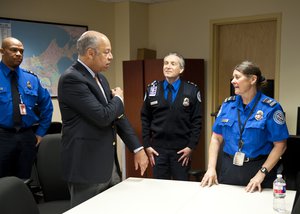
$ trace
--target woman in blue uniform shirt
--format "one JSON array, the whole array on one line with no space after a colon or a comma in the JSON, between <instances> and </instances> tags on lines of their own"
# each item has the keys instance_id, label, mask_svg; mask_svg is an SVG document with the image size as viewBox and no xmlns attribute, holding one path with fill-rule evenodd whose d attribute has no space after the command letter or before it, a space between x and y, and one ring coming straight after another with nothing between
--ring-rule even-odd
<instances>
[{"instance_id":1,"label":"woman in blue uniform shirt","mask_svg":"<svg viewBox=\"0 0 300 214\"><path fill-rule=\"evenodd\" d=\"M263 87L266 81L262 75L259 67L251 62L245 61L236 66L233 72L233 80L230 82L233 84L236 96L229 97L225 100L220 109L213 127L213 132L210 143L208 168L201 182L201 186L209 186L220 183L246 186L245 190L248 192L260 191L265 187L272 187L272 183L276 177L277 165L278 161L286 149L286 140L289 135L282 107L278 102L262 93L260 89ZM221 169L217 176L216 168L219 150L223 148L223 154L220 158L222 162Z\"/></svg>"}]
</instances>

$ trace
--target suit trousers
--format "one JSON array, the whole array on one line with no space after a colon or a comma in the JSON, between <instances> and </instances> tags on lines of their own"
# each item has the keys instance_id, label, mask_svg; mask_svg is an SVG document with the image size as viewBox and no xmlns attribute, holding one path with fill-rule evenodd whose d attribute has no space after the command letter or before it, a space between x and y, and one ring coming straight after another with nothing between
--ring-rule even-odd
<instances>
[{"instance_id":1,"label":"suit trousers","mask_svg":"<svg viewBox=\"0 0 300 214\"><path fill-rule=\"evenodd\" d=\"M106 182L105 183L91 184L75 183L69 182L68 185L70 193L71 199L71 208L76 206L85 201L102 192L115 185L121 181L120 175L119 174L117 170L116 164L114 162L113 166L112 175L110 179Z\"/></svg>"}]
</instances>

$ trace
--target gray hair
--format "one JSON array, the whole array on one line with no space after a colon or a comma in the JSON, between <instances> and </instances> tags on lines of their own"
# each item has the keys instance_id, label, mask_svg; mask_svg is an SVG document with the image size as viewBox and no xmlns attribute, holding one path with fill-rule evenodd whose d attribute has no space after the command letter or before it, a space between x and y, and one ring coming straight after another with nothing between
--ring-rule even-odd
<instances>
[{"instance_id":1,"label":"gray hair","mask_svg":"<svg viewBox=\"0 0 300 214\"><path fill-rule=\"evenodd\" d=\"M164 59L169 56L177 56L179 59L179 64L181 69L184 69L185 65L185 62L183 57L179 54L175 52L170 52L172 53L168 53L164 58Z\"/></svg>"},{"instance_id":2,"label":"gray hair","mask_svg":"<svg viewBox=\"0 0 300 214\"><path fill-rule=\"evenodd\" d=\"M97 36L94 34L89 33L85 32L86 33L83 33L77 41L77 48L78 54L82 56L83 55L86 53L89 48L91 48L95 50L97 54L97 47L99 43L99 36Z\"/></svg>"}]
</instances>

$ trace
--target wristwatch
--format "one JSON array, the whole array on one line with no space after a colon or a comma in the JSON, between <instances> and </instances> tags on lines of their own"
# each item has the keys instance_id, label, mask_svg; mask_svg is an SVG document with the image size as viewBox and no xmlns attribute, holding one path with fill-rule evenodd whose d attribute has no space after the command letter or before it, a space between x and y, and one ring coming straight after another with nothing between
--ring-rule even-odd
<instances>
[{"instance_id":1,"label":"wristwatch","mask_svg":"<svg viewBox=\"0 0 300 214\"><path fill-rule=\"evenodd\" d=\"M263 167L259 170L266 175L269 173L266 167Z\"/></svg>"}]
</instances>

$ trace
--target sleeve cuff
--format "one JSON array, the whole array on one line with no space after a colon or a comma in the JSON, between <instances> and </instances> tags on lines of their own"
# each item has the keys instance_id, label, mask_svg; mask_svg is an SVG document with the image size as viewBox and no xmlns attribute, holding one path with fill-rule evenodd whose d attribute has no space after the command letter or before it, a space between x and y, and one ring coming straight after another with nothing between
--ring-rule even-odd
<instances>
[{"instance_id":1,"label":"sleeve cuff","mask_svg":"<svg viewBox=\"0 0 300 214\"><path fill-rule=\"evenodd\" d=\"M145 148L142 146L138 148L133 151L135 154L141 150Z\"/></svg>"}]
</instances>

